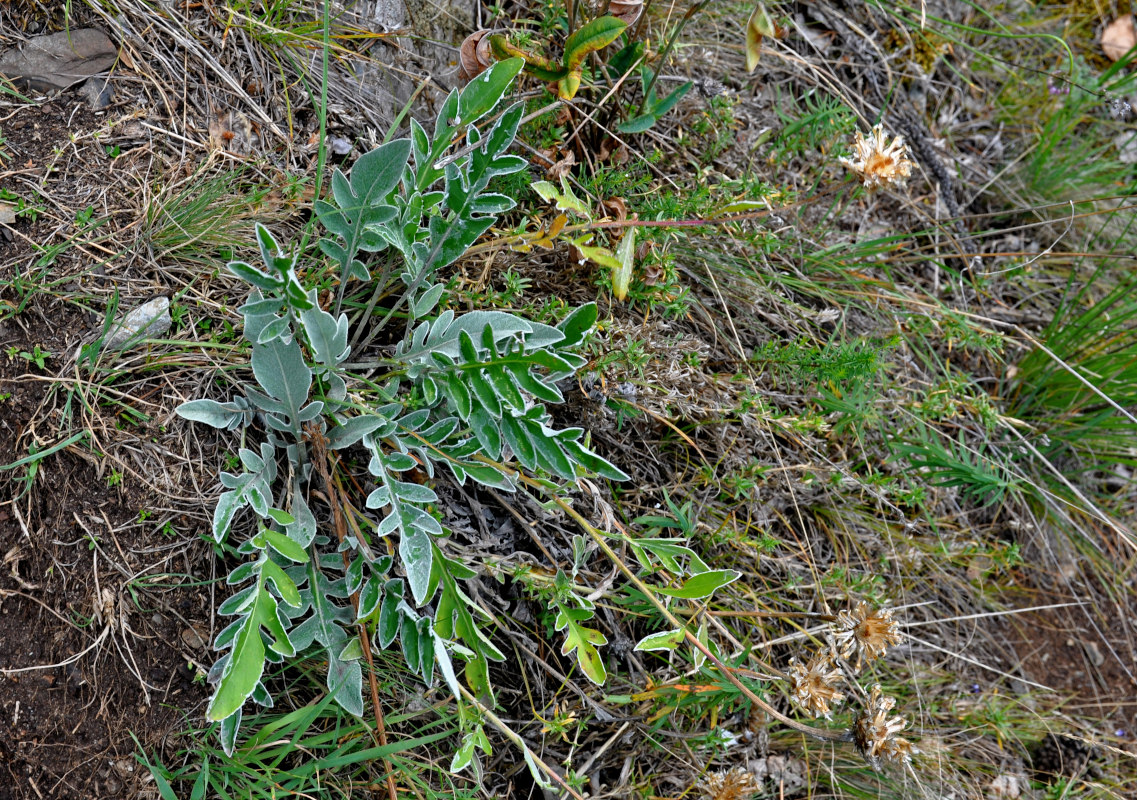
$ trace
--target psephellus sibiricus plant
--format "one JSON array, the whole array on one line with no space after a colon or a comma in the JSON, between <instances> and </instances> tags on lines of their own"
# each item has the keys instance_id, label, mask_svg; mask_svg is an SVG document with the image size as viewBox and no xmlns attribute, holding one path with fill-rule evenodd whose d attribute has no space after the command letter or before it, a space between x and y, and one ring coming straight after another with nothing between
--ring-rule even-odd
<instances>
[{"instance_id":1,"label":"psephellus sibiricus plant","mask_svg":"<svg viewBox=\"0 0 1137 800\"><path fill-rule=\"evenodd\" d=\"M227 269L253 286L242 308L253 381L227 402L199 398L178 406L182 418L241 433L240 473L220 472L222 491L213 515L212 534L218 544L227 538L241 509L251 508L256 526L236 550L249 559L232 570L227 583L240 588L219 607L219 614L234 618L213 643L223 654L208 673L214 689L206 717L218 722L224 751L233 753L246 700L268 708L274 701L263 679L266 665L314 652L327 662L327 689L346 712L364 715L364 673L374 650L399 642L407 667L429 686L438 672L455 698L464 736L450 766L453 772L478 763L475 748L490 753L482 724L494 702L488 664L505 659L487 631L488 617L461 588L479 567L448 554L431 483L445 469L454 479L512 492L522 484L557 502L585 476L621 480L627 475L591 450L582 428L555 429L545 405L563 401L559 385L587 363L576 351L596 324L596 304L580 306L555 327L499 311L435 312L443 291L437 272L458 259L515 201L487 190L491 178L525 169L524 159L508 153L524 111L518 102L489 120L524 62L514 59L497 63L459 92L450 92L430 134L412 119L410 137L391 141L360 157L348 175L334 171L329 201L316 200L315 211L327 233L318 246L339 268L340 286L333 310L320 309L316 292L300 283L297 255L286 254L265 226L255 228L263 267L234 260ZM565 655L575 654L585 676L604 683L603 633L586 625L596 611L562 573L554 603ZM739 576L731 570L712 571L679 539L652 539L632 547L642 565L700 579L686 596L704 597ZM365 498L344 489L346 472L337 455L350 448L365 452L371 484ZM347 360L395 319L406 320L397 342L362 361ZM365 308L353 333L341 309L349 281L363 288ZM331 509L335 538L321 532L310 502L317 490ZM384 735L374 672L367 670L380 738ZM539 782L548 784L527 748L523 755ZM588 555L583 537L577 537L574 563Z\"/></svg>"}]
</instances>

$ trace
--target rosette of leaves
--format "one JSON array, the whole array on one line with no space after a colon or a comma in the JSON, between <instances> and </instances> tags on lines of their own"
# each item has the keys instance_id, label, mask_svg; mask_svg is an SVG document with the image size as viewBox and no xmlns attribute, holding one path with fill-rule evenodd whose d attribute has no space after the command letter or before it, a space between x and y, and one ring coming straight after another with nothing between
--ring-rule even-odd
<instances>
[{"instance_id":1,"label":"rosette of leaves","mask_svg":"<svg viewBox=\"0 0 1137 800\"><path fill-rule=\"evenodd\" d=\"M235 591L219 612L234 619L213 643L222 654L208 676L215 689L206 716L221 723L222 745L232 753L246 700L270 707L274 700L264 681L266 665L314 651L327 663L327 689L345 711L363 714L360 625L372 647L400 646L407 667L429 685L437 671L459 699L458 664L472 693L490 700L489 662L503 658L486 629L489 619L462 588L478 567L448 555L433 482L445 472L455 479L512 491L520 468L536 476L553 492L587 474L621 481L627 475L587 447L583 429L555 427L545 405L563 401L559 385L586 363L576 351L596 324L596 304L581 306L555 327L504 312L434 313L443 291L433 276L464 253L514 201L488 189L492 177L523 169L525 161L508 153L522 114L517 103L488 120L523 64L516 59L498 63L444 102L431 136L415 121L409 138L394 140L361 157L349 174L333 173L330 199L316 201L316 212L329 234L319 248L340 267L341 297L349 281L395 286L408 323L402 339L369 360L353 364L348 315L319 308L316 291L300 284L297 254L286 254L265 226L256 226L262 266L232 261L229 270L253 286L242 311L252 374L230 401L193 400L178 407L180 417L241 433L240 472L220 474L222 489L213 517L212 536L220 544L237 528L253 530L236 550L247 558L227 576ZM353 498L350 529L333 538L321 532L309 501L318 475L337 471L335 455L349 449L363 455L370 484L366 497ZM389 377L381 385L361 380L352 370L378 367ZM370 306L357 325L372 326L381 314ZM376 254L394 266L372 276ZM234 523L248 508L256 524Z\"/></svg>"}]
</instances>

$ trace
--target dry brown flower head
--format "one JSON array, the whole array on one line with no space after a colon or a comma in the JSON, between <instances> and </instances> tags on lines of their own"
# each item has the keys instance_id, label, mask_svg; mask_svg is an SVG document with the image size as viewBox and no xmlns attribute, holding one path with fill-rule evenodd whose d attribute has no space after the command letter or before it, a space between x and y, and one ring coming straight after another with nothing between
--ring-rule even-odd
<instances>
[{"instance_id":1,"label":"dry brown flower head","mask_svg":"<svg viewBox=\"0 0 1137 800\"><path fill-rule=\"evenodd\" d=\"M741 768L735 768L727 771L708 773L703 778L701 789L705 796L711 800L744 800L761 789L761 785L748 770Z\"/></svg>"},{"instance_id":2,"label":"dry brown flower head","mask_svg":"<svg viewBox=\"0 0 1137 800\"><path fill-rule=\"evenodd\" d=\"M885 741L879 749L878 754L881 760L894 764L910 763L912 755L919 752L909 741L901 737L895 737Z\"/></svg>"},{"instance_id":3,"label":"dry brown flower head","mask_svg":"<svg viewBox=\"0 0 1137 800\"><path fill-rule=\"evenodd\" d=\"M907 727L907 721L900 717L890 717L889 714L895 706L895 700L882 694L880 685L875 685L871 692L868 704L864 712L857 720L854 726L854 741L868 762L875 768L879 768L882 761L893 763L908 763L916 749L906 740L896 735Z\"/></svg>"},{"instance_id":4,"label":"dry brown flower head","mask_svg":"<svg viewBox=\"0 0 1137 800\"><path fill-rule=\"evenodd\" d=\"M843 677L840 671L833 665L831 654L826 651L818 651L804 664L793 658L790 663L791 700L814 717L830 718L831 714L830 704L836 705L845 699L845 695L837 688Z\"/></svg>"},{"instance_id":5,"label":"dry brown flower head","mask_svg":"<svg viewBox=\"0 0 1137 800\"><path fill-rule=\"evenodd\" d=\"M890 141L878 123L866 138L857 130L855 137L853 159L840 158L840 163L860 175L866 188L873 189L893 184L910 175L913 164L908 157L907 148L902 137L897 135Z\"/></svg>"},{"instance_id":6,"label":"dry brown flower head","mask_svg":"<svg viewBox=\"0 0 1137 800\"><path fill-rule=\"evenodd\" d=\"M859 671L865 660L874 660L882 656L890 645L898 645L902 640L898 624L892 617L891 610L883 608L875 610L867 603L861 600L853 609L840 611L832 627L834 644L840 656L847 659L855 653L856 657L855 669Z\"/></svg>"}]
</instances>

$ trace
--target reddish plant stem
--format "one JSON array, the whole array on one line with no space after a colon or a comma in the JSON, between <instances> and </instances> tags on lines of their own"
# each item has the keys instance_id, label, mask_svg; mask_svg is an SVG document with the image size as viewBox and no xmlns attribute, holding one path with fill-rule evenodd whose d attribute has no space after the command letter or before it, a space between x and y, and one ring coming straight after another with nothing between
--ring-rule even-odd
<instances>
[{"instance_id":1,"label":"reddish plant stem","mask_svg":"<svg viewBox=\"0 0 1137 800\"><path fill-rule=\"evenodd\" d=\"M346 537L347 529L337 485L333 482L328 469L329 457L326 438L315 426L309 426L306 431L306 437L311 447L313 464L321 477L329 505L332 511L337 540L342 543ZM380 745L385 748L388 744L384 718L380 701L369 637L365 623L360 623L358 627L361 644L368 667L369 686L376 722L376 730ZM398 800L393 768L388 760L384 757L385 780L389 800ZM359 591L357 590L349 597L354 612L358 617ZM350 558L346 550L342 554L345 570L350 566Z\"/></svg>"}]
</instances>

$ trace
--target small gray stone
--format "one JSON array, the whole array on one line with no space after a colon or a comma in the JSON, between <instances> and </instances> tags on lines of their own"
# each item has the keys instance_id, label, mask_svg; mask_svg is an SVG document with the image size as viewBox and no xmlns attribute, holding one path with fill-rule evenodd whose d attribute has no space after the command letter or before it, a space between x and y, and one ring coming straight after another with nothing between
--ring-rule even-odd
<instances>
[{"instance_id":1,"label":"small gray stone","mask_svg":"<svg viewBox=\"0 0 1137 800\"><path fill-rule=\"evenodd\" d=\"M1132 164L1137 163L1137 134L1131 129L1118 134L1114 138L1114 143L1118 152L1117 159L1124 164Z\"/></svg>"},{"instance_id":2,"label":"small gray stone","mask_svg":"<svg viewBox=\"0 0 1137 800\"><path fill-rule=\"evenodd\" d=\"M107 336L103 346L103 351L119 349L128 344L136 344L145 339L160 336L168 331L172 323L168 299L162 295L130 311L111 331Z\"/></svg>"},{"instance_id":3,"label":"small gray stone","mask_svg":"<svg viewBox=\"0 0 1137 800\"><path fill-rule=\"evenodd\" d=\"M65 89L110 68L117 60L117 50L113 42L102 32L94 29L75 29L45 36L36 37L17 47L10 48L0 56L0 73L17 84L39 92Z\"/></svg>"},{"instance_id":4,"label":"small gray stone","mask_svg":"<svg viewBox=\"0 0 1137 800\"><path fill-rule=\"evenodd\" d=\"M79 90L79 94L87 101L90 108L96 111L109 107L114 99L114 91L109 78L99 77L90 77Z\"/></svg>"}]
</instances>

